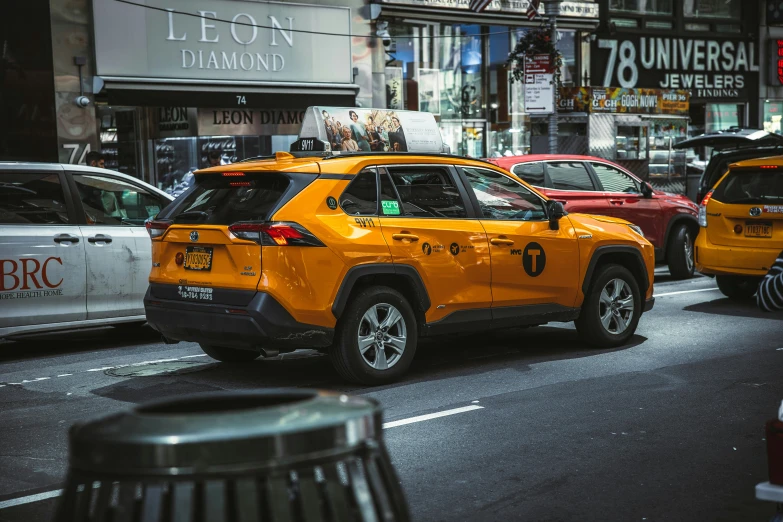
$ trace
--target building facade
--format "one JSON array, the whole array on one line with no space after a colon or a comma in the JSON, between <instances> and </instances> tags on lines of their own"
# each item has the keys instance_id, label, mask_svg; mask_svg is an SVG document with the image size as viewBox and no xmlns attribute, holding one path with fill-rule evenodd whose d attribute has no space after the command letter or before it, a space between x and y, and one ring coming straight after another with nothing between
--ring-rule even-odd
<instances>
[{"instance_id":1,"label":"building facade","mask_svg":"<svg viewBox=\"0 0 783 522\"><path fill-rule=\"evenodd\" d=\"M351 106L372 104L372 78L369 39L368 7L360 0L307 0L301 3L230 0L150 0L129 3L101 0L30 0L39 9L34 15L18 8L26 20L50 20L49 27L42 23L41 40L32 53L40 56L39 64L27 59L26 80L13 71L3 80L4 89L15 95L31 114L36 106L40 121L38 133L49 138L26 151L18 147L24 135L33 132L31 125L23 126L27 113L18 114L15 137L4 137L3 159L25 159L83 163L88 152L98 150L106 155L106 167L136 176L174 193L190 178L189 173L208 164L209 155L218 155L221 164L286 149L297 133L304 110L311 105ZM24 92L30 81L29 68L40 77L41 94ZM25 50L24 28L10 47ZM4 104L3 110L12 112L12 104ZM81 107L77 99L88 100Z\"/></svg>"},{"instance_id":2,"label":"building facade","mask_svg":"<svg viewBox=\"0 0 783 522\"><path fill-rule=\"evenodd\" d=\"M531 20L526 15L529 3L525 0L494 0L482 14L469 11L469 0L379 0L374 26L379 35L388 33L388 38L377 40L373 55L374 105L393 109L424 110L436 115L445 143L457 154L480 157L531 153L539 136L545 139L547 127L546 118L532 118L524 111L522 84L510 82L510 70L506 63L509 53L525 32L541 28L541 18ZM563 56L562 79L564 86L580 86L590 69L590 36L599 24L599 5L591 1L564 1L559 4L558 28L558 44Z\"/></svg>"}]
</instances>

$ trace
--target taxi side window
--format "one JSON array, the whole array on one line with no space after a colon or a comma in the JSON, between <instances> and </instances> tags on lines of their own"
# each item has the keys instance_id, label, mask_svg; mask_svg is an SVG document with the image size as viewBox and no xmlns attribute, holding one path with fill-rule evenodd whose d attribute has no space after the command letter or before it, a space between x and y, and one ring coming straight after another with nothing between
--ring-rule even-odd
<instances>
[{"instance_id":1,"label":"taxi side window","mask_svg":"<svg viewBox=\"0 0 783 522\"><path fill-rule=\"evenodd\" d=\"M55 173L4 173L0 179L0 224L29 225L43 224L52 225L61 225L69 223L67 209L59 175Z\"/></svg>"},{"instance_id":2,"label":"taxi side window","mask_svg":"<svg viewBox=\"0 0 783 522\"><path fill-rule=\"evenodd\" d=\"M582 162L575 161L573 162L550 162L547 166L548 173L555 189L563 190L582 191L594 191L595 187L585 166Z\"/></svg>"},{"instance_id":3,"label":"taxi side window","mask_svg":"<svg viewBox=\"0 0 783 522\"><path fill-rule=\"evenodd\" d=\"M484 219L532 221L546 219L546 213L543 200L524 186L512 179L497 172L487 169L464 167L462 169L477 198Z\"/></svg>"},{"instance_id":4,"label":"taxi side window","mask_svg":"<svg viewBox=\"0 0 783 522\"><path fill-rule=\"evenodd\" d=\"M375 169L360 172L349 184L340 197L339 203L344 212L350 215L378 215L378 198L376 174Z\"/></svg>"},{"instance_id":5,"label":"taxi side window","mask_svg":"<svg viewBox=\"0 0 783 522\"><path fill-rule=\"evenodd\" d=\"M518 164L513 167L512 172L519 177L532 185L539 187L545 187L545 176L543 163L539 162L532 163L526 163Z\"/></svg>"},{"instance_id":6,"label":"taxi side window","mask_svg":"<svg viewBox=\"0 0 783 522\"><path fill-rule=\"evenodd\" d=\"M161 198L136 185L117 179L89 174L74 174L73 178L75 182L84 208L86 221L90 225L110 225L143 226L146 219L156 216L165 203Z\"/></svg>"},{"instance_id":7,"label":"taxi side window","mask_svg":"<svg viewBox=\"0 0 783 522\"><path fill-rule=\"evenodd\" d=\"M434 166L419 166L415 167L391 167L387 169L401 202L401 208L392 208L389 203L385 203L386 195L382 196L382 214L415 217L442 218L467 218L467 213L464 201L447 168Z\"/></svg>"}]
</instances>

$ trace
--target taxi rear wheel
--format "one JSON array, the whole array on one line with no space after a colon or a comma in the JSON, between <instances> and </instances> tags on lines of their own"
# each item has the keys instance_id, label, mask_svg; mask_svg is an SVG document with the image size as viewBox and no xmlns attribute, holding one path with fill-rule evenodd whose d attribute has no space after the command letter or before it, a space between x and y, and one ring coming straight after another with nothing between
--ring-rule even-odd
<instances>
[{"instance_id":1,"label":"taxi rear wheel","mask_svg":"<svg viewBox=\"0 0 783 522\"><path fill-rule=\"evenodd\" d=\"M735 276L725 276L717 275L716 282L719 289L724 295L734 300L749 300L756 293L760 279L758 278Z\"/></svg>"},{"instance_id":2,"label":"taxi rear wheel","mask_svg":"<svg viewBox=\"0 0 783 522\"><path fill-rule=\"evenodd\" d=\"M694 259L694 238L692 233L686 225L681 225L674 230L670 239L668 251L668 264L670 273L674 279L684 279L691 278L694 273L695 264Z\"/></svg>"},{"instance_id":3,"label":"taxi rear wheel","mask_svg":"<svg viewBox=\"0 0 783 522\"><path fill-rule=\"evenodd\" d=\"M222 362L232 363L249 362L258 358L260 353L255 351L239 349L227 347L222 347L204 344L200 344L200 346L205 353L212 358Z\"/></svg>"},{"instance_id":4,"label":"taxi rear wheel","mask_svg":"<svg viewBox=\"0 0 783 522\"><path fill-rule=\"evenodd\" d=\"M583 341L598 347L616 347L625 344L635 332L640 317L642 298L637 282L631 272L623 266L611 264L598 269L591 283L583 304L580 316L574 323Z\"/></svg>"},{"instance_id":5,"label":"taxi rear wheel","mask_svg":"<svg viewBox=\"0 0 783 522\"><path fill-rule=\"evenodd\" d=\"M362 289L352 297L339 322L336 334L335 342L330 351L330 358L337 372L345 379L352 382L368 385L384 384L399 379L409 368L417 347L418 328L413 310L403 295L391 288L380 286L375 286Z\"/></svg>"}]
</instances>

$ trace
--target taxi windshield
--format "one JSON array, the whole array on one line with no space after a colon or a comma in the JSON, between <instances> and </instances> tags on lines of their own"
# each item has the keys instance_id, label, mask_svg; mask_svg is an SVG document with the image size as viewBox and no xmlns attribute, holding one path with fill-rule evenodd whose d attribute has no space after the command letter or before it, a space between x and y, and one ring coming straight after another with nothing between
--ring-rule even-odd
<instances>
[{"instance_id":1,"label":"taxi windshield","mask_svg":"<svg viewBox=\"0 0 783 522\"><path fill-rule=\"evenodd\" d=\"M783 173L776 169L766 170L747 170L743 169L730 172L727 177L716 189L712 199L729 204L748 204L779 203L783 202Z\"/></svg>"},{"instance_id":2,"label":"taxi windshield","mask_svg":"<svg viewBox=\"0 0 783 522\"><path fill-rule=\"evenodd\" d=\"M182 195L183 201L169 217L175 223L200 224L220 224L225 225L241 221L265 221L283 195L290 183L290 179L282 174L265 173L260 175L225 176L220 174L214 175L198 175L196 185L189 191Z\"/></svg>"}]
</instances>

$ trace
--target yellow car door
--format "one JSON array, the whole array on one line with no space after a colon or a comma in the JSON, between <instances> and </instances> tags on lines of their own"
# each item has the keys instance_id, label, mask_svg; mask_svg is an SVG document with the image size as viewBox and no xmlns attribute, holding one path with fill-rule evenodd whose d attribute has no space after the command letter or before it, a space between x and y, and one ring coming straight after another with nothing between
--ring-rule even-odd
<instances>
[{"instance_id":1,"label":"yellow car door","mask_svg":"<svg viewBox=\"0 0 783 522\"><path fill-rule=\"evenodd\" d=\"M538 314L561 313L567 315L573 313L579 282L579 252L574 230L567 218L560 220L557 229L553 229L547 217L545 200L519 182L504 174L488 168L462 167L461 172L482 214L481 222L487 234L492 266L493 325Z\"/></svg>"},{"instance_id":2,"label":"yellow car door","mask_svg":"<svg viewBox=\"0 0 783 522\"><path fill-rule=\"evenodd\" d=\"M484 229L471 208L464 188L456 182L457 171L450 165L417 165L389 166L381 169L381 228L388 244L395 264L412 266L418 271L426 286L432 304L425 317L427 323L443 322L433 328L450 325L443 332L469 330L490 319L491 312L490 267L489 247Z\"/></svg>"}]
</instances>

